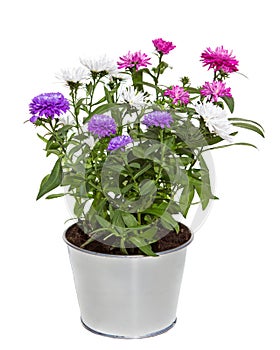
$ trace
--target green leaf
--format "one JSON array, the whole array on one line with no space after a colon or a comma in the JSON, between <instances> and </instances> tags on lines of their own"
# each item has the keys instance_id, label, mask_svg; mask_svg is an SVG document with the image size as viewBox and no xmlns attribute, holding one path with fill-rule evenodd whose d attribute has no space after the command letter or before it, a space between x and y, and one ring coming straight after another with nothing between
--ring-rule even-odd
<instances>
[{"instance_id":1,"label":"green leaf","mask_svg":"<svg viewBox=\"0 0 280 350\"><path fill-rule=\"evenodd\" d=\"M104 228L110 228L111 226L110 222L109 222L102 217L98 215L95 215L95 218L100 225Z\"/></svg>"},{"instance_id":2,"label":"green leaf","mask_svg":"<svg viewBox=\"0 0 280 350\"><path fill-rule=\"evenodd\" d=\"M48 140L44 137L37 133L37 135L43 142L48 143Z\"/></svg>"},{"instance_id":3,"label":"green leaf","mask_svg":"<svg viewBox=\"0 0 280 350\"><path fill-rule=\"evenodd\" d=\"M153 84L148 82L142 82L142 85L148 86L153 88L160 93L161 93L164 91L156 85Z\"/></svg>"},{"instance_id":4,"label":"green leaf","mask_svg":"<svg viewBox=\"0 0 280 350\"><path fill-rule=\"evenodd\" d=\"M46 199L52 199L61 197L65 195L65 193L60 193L56 194L53 194L46 197Z\"/></svg>"},{"instance_id":5,"label":"green leaf","mask_svg":"<svg viewBox=\"0 0 280 350\"><path fill-rule=\"evenodd\" d=\"M193 93L198 94L200 93L200 89L189 87L186 88L187 90L190 94L195 94Z\"/></svg>"},{"instance_id":6,"label":"green leaf","mask_svg":"<svg viewBox=\"0 0 280 350\"><path fill-rule=\"evenodd\" d=\"M145 153L142 147L138 146L134 146L136 147L133 147L132 152L134 156L143 159L141 158L146 158L145 155Z\"/></svg>"},{"instance_id":7,"label":"green leaf","mask_svg":"<svg viewBox=\"0 0 280 350\"><path fill-rule=\"evenodd\" d=\"M136 219L132 214L125 212L121 212L122 218L126 226L130 228L131 227L138 227L139 225L138 221Z\"/></svg>"},{"instance_id":8,"label":"green leaf","mask_svg":"<svg viewBox=\"0 0 280 350\"><path fill-rule=\"evenodd\" d=\"M143 239L139 237L135 236L131 237L128 239L136 246L145 254L149 256L153 256L156 257L157 255L152 250L151 245L147 245L146 241Z\"/></svg>"},{"instance_id":9,"label":"green leaf","mask_svg":"<svg viewBox=\"0 0 280 350\"><path fill-rule=\"evenodd\" d=\"M140 185L140 195L143 196L144 196L150 193L151 195L155 193L157 190L157 188L154 182L154 181L145 179L147 180L143 180Z\"/></svg>"},{"instance_id":10,"label":"green leaf","mask_svg":"<svg viewBox=\"0 0 280 350\"><path fill-rule=\"evenodd\" d=\"M202 206L202 209L205 210L209 203L210 199L218 199L212 193L210 180L209 171L206 163L201 154L198 158L200 165L200 170L196 169L192 169L189 173L189 181L190 185L193 185L200 199L200 202ZM191 201L193 198L193 194L191 193L192 196Z\"/></svg>"},{"instance_id":11,"label":"green leaf","mask_svg":"<svg viewBox=\"0 0 280 350\"><path fill-rule=\"evenodd\" d=\"M121 188L121 193L124 194L125 194L132 189L135 185L133 182L131 185L131 183Z\"/></svg>"},{"instance_id":12,"label":"green leaf","mask_svg":"<svg viewBox=\"0 0 280 350\"><path fill-rule=\"evenodd\" d=\"M72 188L76 188L80 187L83 182L85 181L84 177L83 177L80 175L69 174L64 176L62 182L62 186L71 186Z\"/></svg>"},{"instance_id":13,"label":"green leaf","mask_svg":"<svg viewBox=\"0 0 280 350\"><path fill-rule=\"evenodd\" d=\"M162 61L161 61L159 65L155 68L153 68L153 71L156 73L163 74L166 69L167 67L168 69L168 64L166 62Z\"/></svg>"},{"instance_id":14,"label":"green leaf","mask_svg":"<svg viewBox=\"0 0 280 350\"><path fill-rule=\"evenodd\" d=\"M209 201L214 198L214 195L212 194L211 187L209 172L209 170L205 161L202 155L200 155L199 160L201 171L199 172L201 177L201 186L199 195L201 200L202 209L205 210L208 205Z\"/></svg>"},{"instance_id":15,"label":"green leaf","mask_svg":"<svg viewBox=\"0 0 280 350\"><path fill-rule=\"evenodd\" d=\"M104 113L108 111L112 108L116 107L118 105L115 103L106 103L108 104L104 104L96 108L88 117L84 118L83 122L84 124L88 122L94 114L100 114Z\"/></svg>"},{"instance_id":16,"label":"green leaf","mask_svg":"<svg viewBox=\"0 0 280 350\"><path fill-rule=\"evenodd\" d=\"M82 146L83 148L85 144L79 144L71 148L69 152L67 154L69 158L72 158L73 155L82 149Z\"/></svg>"},{"instance_id":17,"label":"green leaf","mask_svg":"<svg viewBox=\"0 0 280 350\"><path fill-rule=\"evenodd\" d=\"M248 129L257 133L263 137L264 137L264 135L262 131L257 127L254 125L243 123L232 123L234 126L242 128Z\"/></svg>"},{"instance_id":18,"label":"green leaf","mask_svg":"<svg viewBox=\"0 0 280 350\"><path fill-rule=\"evenodd\" d=\"M152 166L151 162L150 164L149 162L143 169L136 173L136 175L134 177L135 180L140 176L142 175L149 170Z\"/></svg>"},{"instance_id":19,"label":"green leaf","mask_svg":"<svg viewBox=\"0 0 280 350\"><path fill-rule=\"evenodd\" d=\"M37 200L39 199L47 193L54 189L60 185L62 181L62 169L60 157L56 162L50 174L45 177L42 181L40 187L39 192L36 199Z\"/></svg>"},{"instance_id":20,"label":"green leaf","mask_svg":"<svg viewBox=\"0 0 280 350\"><path fill-rule=\"evenodd\" d=\"M179 226L177 221L173 218L171 214L169 214L166 210L160 217L162 225L166 228L170 230L172 230L174 229L178 234L179 230Z\"/></svg>"},{"instance_id":21,"label":"green leaf","mask_svg":"<svg viewBox=\"0 0 280 350\"><path fill-rule=\"evenodd\" d=\"M129 167L134 168L140 169L140 167L141 167L139 163L132 162L134 163L129 163Z\"/></svg>"},{"instance_id":22,"label":"green leaf","mask_svg":"<svg viewBox=\"0 0 280 350\"><path fill-rule=\"evenodd\" d=\"M106 87L107 86L104 86L104 90L106 99L108 103L113 103L113 100L111 95L109 91Z\"/></svg>"},{"instance_id":23,"label":"green leaf","mask_svg":"<svg viewBox=\"0 0 280 350\"><path fill-rule=\"evenodd\" d=\"M77 218L79 218L82 216L84 209L84 205L85 207L86 202L80 203L76 200L74 207L74 213Z\"/></svg>"},{"instance_id":24,"label":"green leaf","mask_svg":"<svg viewBox=\"0 0 280 350\"><path fill-rule=\"evenodd\" d=\"M142 252L148 256L158 257L158 255L157 254L153 252L151 245L145 245L147 246L142 246L138 248L142 251Z\"/></svg>"},{"instance_id":25,"label":"green leaf","mask_svg":"<svg viewBox=\"0 0 280 350\"><path fill-rule=\"evenodd\" d=\"M145 209L142 213L144 214L148 214L153 215L158 217L162 217L160 216L164 213L165 209L166 208L162 209L164 208L149 208Z\"/></svg>"},{"instance_id":26,"label":"green leaf","mask_svg":"<svg viewBox=\"0 0 280 350\"><path fill-rule=\"evenodd\" d=\"M233 143L225 145L212 147L208 148L204 150L203 151L203 152L211 150L223 148L230 147L236 145L238 145L249 146L257 149L258 148L254 145L250 143L240 142L236 143Z\"/></svg>"},{"instance_id":27,"label":"green leaf","mask_svg":"<svg viewBox=\"0 0 280 350\"><path fill-rule=\"evenodd\" d=\"M194 187L193 185L189 183L189 185L185 187L184 188L181 194L180 199L180 206L183 216L186 217L193 200L195 191L194 192Z\"/></svg>"},{"instance_id":28,"label":"green leaf","mask_svg":"<svg viewBox=\"0 0 280 350\"><path fill-rule=\"evenodd\" d=\"M117 209L118 210L113 210L112 206L110 209L110 215L112 223L114 226L123 227L125 226L122 215L122 211Z\"/></svg>"},{"instance_id":29,"label":"green leaf","mask_svg":"<svg viewBox=\"0 0 280 350\"><path fill-rule=\"evenodd\" d=\"M54 154L59 157L61 153L56 149L49 149L46 154L46 158L47 157L51 154Z\"/></svg>"},{"instance_id":30,"label":"green leaf","mask_svg":"<svg viewBox=\"0 0 280 350\"><path fill-rule=\"evenodd\" d=\"M149 155L154 154L154 155L158 152L161 147L161 145L159 144L154 144L156 145L152 145L146 150L145 151L145 155L147 159Z\"/></svg>"},{"instance_id":31,"label":"green leaf","mask_svg":"<svg viewBox=\"0 0 280 350\"><path fill-rule=\"evenodd\" d=\"M227 97L226 96L222 97L222 98L228 107L231 113L233 113L234 109L234 99L231 97Z\"/></svg>"},{"instance_id":32,"label":"green leaf","mask_svg":"<svg viewBox=\"0 0 280 350\"><path fill-rule=\"evenodd\" d=\"M83 104L83 102L85 98L82 98L80 99L76 102L74 106L75 108L75 115L78 115L80 112L80 110Z\"/></svg>"},{"instance_id":33,"label":"green leaf","mask_svg":"<svg viewBox=\"0 0 280 350\"><path fill-rule=\"evenodd\" d=\"M156 236L158 229L156 226L149 225L147 229L141 231L141 237L142 237L147 240L147 241L152 242L156 241Z\"/></svg>"},{"instance_id":34,"label":"green leaf","mask_svg":"<svg viewBox=\"0 0 280 350\"><path fill-rule=\"evenodd\" d=\"M52 150L56 150L60 148L60 144L57 142L52 142L48 144L46 150L47 152L51 152Z\"/></svg>"},{"instance_id":35,"label":"green leaf","mask_svg":"<svg viewBox=\"0 0 280 350\"><path fill-rule=\"evenodd\" d=\"M255 132L259 134L260 136L265 137L263 131L264 131L262 127L258 124L256 123L250 124L251 121L245 122L234 122L235 119L241 119L239 118L229 118L230 121L233 121L232 124L233 125L237 127L248 129Z\"/></svg>"},{"instance_id":36,"label":"green leaf","mask_svg":"<svg viewBox=\"0 0 280 350\"><path fill-rule=\"evenodd\" d=\"M69 130L73 128L73 125L66 125L62 126L58 131L57 129L57 134L60 136L62 136L66 134Z\"/></svg>"},{"instance_id":37,"label":"green leaf","mask_svg":"<svg viewBox=\"0 0 280 350\"><path fill-rule=\"evenodd\" d=\"M264 129L261 124L258 123L254 121L249 119L239 118L229 118L230 121L236 121L251 123L256 125L257 126L264 132Z\"/></svg>"}]
</instances>

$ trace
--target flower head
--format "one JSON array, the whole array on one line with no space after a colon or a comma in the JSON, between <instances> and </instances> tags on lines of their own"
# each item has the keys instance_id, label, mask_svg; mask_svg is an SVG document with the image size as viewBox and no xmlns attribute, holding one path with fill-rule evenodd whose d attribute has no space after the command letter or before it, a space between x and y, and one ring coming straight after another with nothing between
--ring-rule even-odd
<instances>
[{"instance_id":1,"label":"flower head","mask_svg":"<svg viewBox=\"0 0 280 350\"><path fill-rule=\"evenodd\" d=\"M88 124L88 130L99 137L102 138L116 133L116 129L117 127L115 122L113 118L109 116L96 114L91 118Z\"/></svg>"},{"instance_id":2,"label":"flower head","mask_svg":"<svg viewBox=\"0 0 280 350\"><path fill-rule=\"evenodd\" d=\"M161 127L162 129L166 127L170 128L170 123L174 122L170 113L165 111L154 111L150 113L145 115L142 122L147 126L150 127L152 126Z\"/></svg>"},{"instance_id":3,"label":"flower head","mask_svg":"<svg viewBox=\"0 0 280 350\"><path fill-rule=\"evenodd\" d=\"M202 95L208 97L215 102L219 101L218 100L218 97L232 97L231 93L231 89L230 87L226 88L226 84L220 81L213 81L212 83L206 82L205 83L200 91Z\"/></svg>"},{"instance_id":4,"label":"flower head","mask_svg":"<svg viewBox=\"0 0 280 350\"><path fill-rule=\"evenodd\" d=\"M64 81L68 83L77 83L87 78L88 78L88 72L84 69L81 67L77 67L79 68L66 69L62 69L56 76L58 79Z\"/></svg>"},{"instance_id":5,"label":"flower head","mask_svg":"<svg viewBox=\"0 0 280 350\"><path fill-rule=\"evenodd\" d=\"M152 41L155 47L158 52L163 54L167 54L176 47L172 42L166 41L161 38L160 38Z\"/></svg>"},{"instance_id":6,"label":"flower head","mask_svg":"<svg viewBox=\"0 0 280 350\"><path fill-rule=\"evenodd\" d=\"M121 148L122 151L126 145L133 142L132 138L129 136L123 135L121 136L117 136L111 139L108 145L108 148L106 148L110 151L113 151L117 149Z\"/></svg>"},{"instance_id":7,"label":"flower head","mask_svg":"<svg viewBox=\"0 0 280 350\"><path fill-rule=\"evenodd\" d=\"M212 102L204 102L202 103L198 103L194 106L196 111L198 115L202 116L210 132L212 132L218 135L222 138L230 142L234 141L230 134L234 131L232 125L229 121L226 114L225 110L218 106L213 104Z\"/></svg>"},{"instance_id":8,"label":"flower head","mask_svg":"<svg viewBox=\"0 0 280 350\"><path fill-rule=\"evenodd\" d=\"M144 96L143 92L139 92L135 91L134 87L126 83L120 85L118 100L119 103L126 103L133 107L138 108L140 108L145 105Z\"/></svg>"},{"instance_id":9,"label":"flower head","mask_svg":"<svg viewBox=\"0 0 280 350\"><path fill-rule=\"evenodd\" d=\"M167 96L168 96L173 99L172 102L173 104L177 104L179 102L183 103L181 104L185 104L189 103L189 93L182 87L180 87L176 85L177 86L173 86L169 89L165 90L164 95Z\"/></svg>"},{"instance_id":10,"label":"flower head","mask_svg":"<svg viewBox=\"0 0 280 350\"><path fill-rule=\"evenodd\" d=\"M118 62L117 63L119 69L126 68L124 69L134 68L134 66L137 71L140 67L147 67L148 64L152 64L148 61L152 58L149 58L145 53L141 53L141 51L140 51L133 53L132 53L129 51L126 56L120 57L120 61Z\"/></svg>"},{"instance_id":11,"label":"flower head","mask_svg":"<svg viewBox=\"0 0 280 350\"><path fill-rule=\"evenodd\" d=\"M203 66L209 66L208 69L214 68L214 71L219 71L221 70L226 73L230 73L238 71L237 67L239 62L237 61L235 56L232 56L232 51L228 53L228 50L225 50L222 45L221 47L217 47L214 52L211 48L207 48L201 55L201 61L203 62Z\"/></svg>"},{"instance_id":12,"label":"flower head","mask_svg":"<svg viewBox=\"0 0 280 350\"><path fill-rule=\"evenodd\" d=\"M88 59L80 59L81 64L91 71L92 72L97 73L104 72L107 74L112 75L116 73L117 72L117 68L113 60L109 59L108 59L106 55L100 57L96 60Z\"/></svg>"},{"instance_id":13,"label":"flower head","mask_svg":"<svg viewBox=\"0 0 280 350\"><path fill-rule=\"evenodd\" d=\"M70 106L68 101L61 93L57 92L58 93L44 93L34 97L29 105L29 110L32 115L30 119L31 122L35 123L38 118L42 117L49 118L53 119L55 116L59 116L69 110Z\"/></svg>"}]
</instances>

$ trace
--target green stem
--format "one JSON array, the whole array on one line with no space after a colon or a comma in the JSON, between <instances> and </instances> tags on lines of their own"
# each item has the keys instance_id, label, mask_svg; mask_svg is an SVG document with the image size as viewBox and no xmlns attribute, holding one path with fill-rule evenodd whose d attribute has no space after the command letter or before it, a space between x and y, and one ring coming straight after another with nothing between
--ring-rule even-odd
<instances>
[{"instance_id":1,"label":"green stem","mask_svg":"<svg viewBox=\"0 0 280 350\"><path fill-rule=\"evenodd\" d=\"M93 104L93 99L95 91L96 88L101 78L95 79L93 77L93 81L92 90L90 94L89 109L88 116L91 116Z\"/></svg>"},{"instance_id":2,"label":"green stem","mask_svg":"<svg viewBox=\"0 0 280 350\"><path fill-rule=\"evenodd\" d=\"M125 239L126 238L122 237L120 243L120 249L122 253L122 254L127 255L128 255L128 252L126 248L125 247Z\"/></svg>"},{"instance_id":3,"label":"green stem","mask_svg":"<svg viewBox=\"0 0 280 350\"><path fill-rule=\"evenodd\" d=\"M133 70L131 72L132 79L134 87L137 91L142 92L144 91L143 86L143 72L142 70L138 70L138 72L134 67Z\"/></svg>"},{"instance_id":4,"label":"green stem","mask_svg":"<svg viewBox=\"0 0 280 350\"><path fill-rule=\"evenodd\" d=\"M214 82L217 78L217 73L218 72L214 71L214 76L213 80Z\"/></svg>"},{"instance_id":5,"label":"green stem","mask_svg":"<svg viewBox=\"0 0 280 350\"><path fill-rule=\"evenodd\" d=\"M162 60L163 55L161 52L159 55L159 60L157 73L154 79L155 85L157 88L159 79L160 73L160 67ZM158 100L159 94L158 90L156 88L156 100Z\"/></svg>"},{"instance_id":6,"label":"green stem","mask_svg":"<svg viewBox=\"0 0 280 350\"><path fill-rule=\"evenodd\" d=\"M156 182L158 182L161 177L163 168L162 166L164 159L166 147L166 144L162 141L164 141L163 129L161 129L160 132L160 143L163 144L161 155L161 162L159 171L156 178Z\"/></svg>"},{"instance_id":7,"label":"green stem","mask_svg":"<svg viewBox=\"0 0 280 350\"><path fill-rule=\"evenodd\" d=\"M50 133L52 133L52 130L49 129L46 125L47 124L42 124L45 129Z\"/></svg>"},{"instance_id":8,"label":"green stem","mask_svg":"<svg viewBox=\"0 0 280 350\"><path fill-rule=\"evenodd\" d=\"M66 150L61 139L57 134L56 125L57 127L57 121L55 121L55 125L54 126L51 119L50 121L51 133L53 134L56 140L60 146L63 152L63 156L67 155L66 154Z\"/></svg>"},{"instance_id":9,"label":"green stem","mask_svg":"<svg viewBox=\"0 0 280 350\"><path fill-rule=\"evenodd\" d=\"M71 101L73 106L74 112L72 113L74 117L76 125L75 125L77 129L78 133L80 131L82 131L79 122L78 117L78 113L76 111L76 107L77 93L77 89L74 87L70 87L70 91Z\"/></svg>"},{"instance_id":10,"label":"green stem","mask_svg":"<svg viewBox=\"0 0 280 350\"><path fill-rule=\"evenodd\" d=\"M163 54L161 53L159 54L159 58L158 69L157 74L155 78L155 85L158 86L158 82L160 74L160 67L162 60Z\"/></svg>"},{"instance_id":11,"label":"green stem","mask_svg":"<svg viewBox=\"0 0 280 350\"><path fill-rule=\"evenodd\" d=\"M141 213L139 212L137 212L137 219L140 226L142 224L141 220L142 221L141 217Z\"/></svg>"},{"instance_id":12,"label":"green stem","mask_svg":"<svg viewBox=\"0 0 280 350\"><path fill-rule=\"evenodd\" d=\"M134 177L133 172L130 167L125 156L123 156L122 159L123 159L127 170L133 181L137 188L138 191L139 189L139 187L137 182L135 178Z\"/></svg>"},{"instance_id":13,"label":"green stem","mask_svg":"<svg viewBox=\"0 0 280 350\"><path fill-rule=\"evenodd\" d=\"M188 170L191 170L194 166L197 161L202 153L204 148L202 146L201 148L197 154L196 157L191 164Z\"/></svg>"}]
</instances>

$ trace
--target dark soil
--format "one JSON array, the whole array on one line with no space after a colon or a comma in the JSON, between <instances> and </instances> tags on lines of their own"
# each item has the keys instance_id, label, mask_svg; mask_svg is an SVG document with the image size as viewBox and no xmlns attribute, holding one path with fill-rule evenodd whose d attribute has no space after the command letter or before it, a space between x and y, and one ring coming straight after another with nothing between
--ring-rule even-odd
<instances>
[{"instance_id":1,"label":"dark soil","mask_svg":"<svg viewBox=\"0 0 280 350\"><path fill-rule=\"evenodd\" d=\"M174 231L169 232L165 229L161 228L166 232L160 232L160 236L164 236L157 241L151 244L152 249L154 253L162 252L167 250L176 248L180 246L189 241L191 237L191 233L189 229L184 225L180 223L180 229L178 233ZM124 255L119 248L110 244L109 240L106 240L106 244L96 240L86 245L83 249L99 253L115 255ZM75 246L79 247L88 240L89 236L84 233L78 224L73 224L66 232L66 239ZM128 254L131 255L144 255L137 247L135 248L127 248Z\"/></svg>"}]
</instances>

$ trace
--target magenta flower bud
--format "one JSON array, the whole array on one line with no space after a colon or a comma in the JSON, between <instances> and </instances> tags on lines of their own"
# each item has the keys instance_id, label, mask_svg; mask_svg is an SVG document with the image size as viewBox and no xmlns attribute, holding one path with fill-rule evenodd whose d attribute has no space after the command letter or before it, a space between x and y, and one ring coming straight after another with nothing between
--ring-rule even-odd
<instances>
[{"instance_id":1,"label":"magenta flower bud","mask_svg":"<svg viewBox=\"0 0 280 350\"><path fill-rule=\"evenodd\" d=\"M167 54L176 47L172 42L166 41L161 38L160 38L152 41L155 47L158 52L163 54Z\"/></svg>"}]
</instances>

